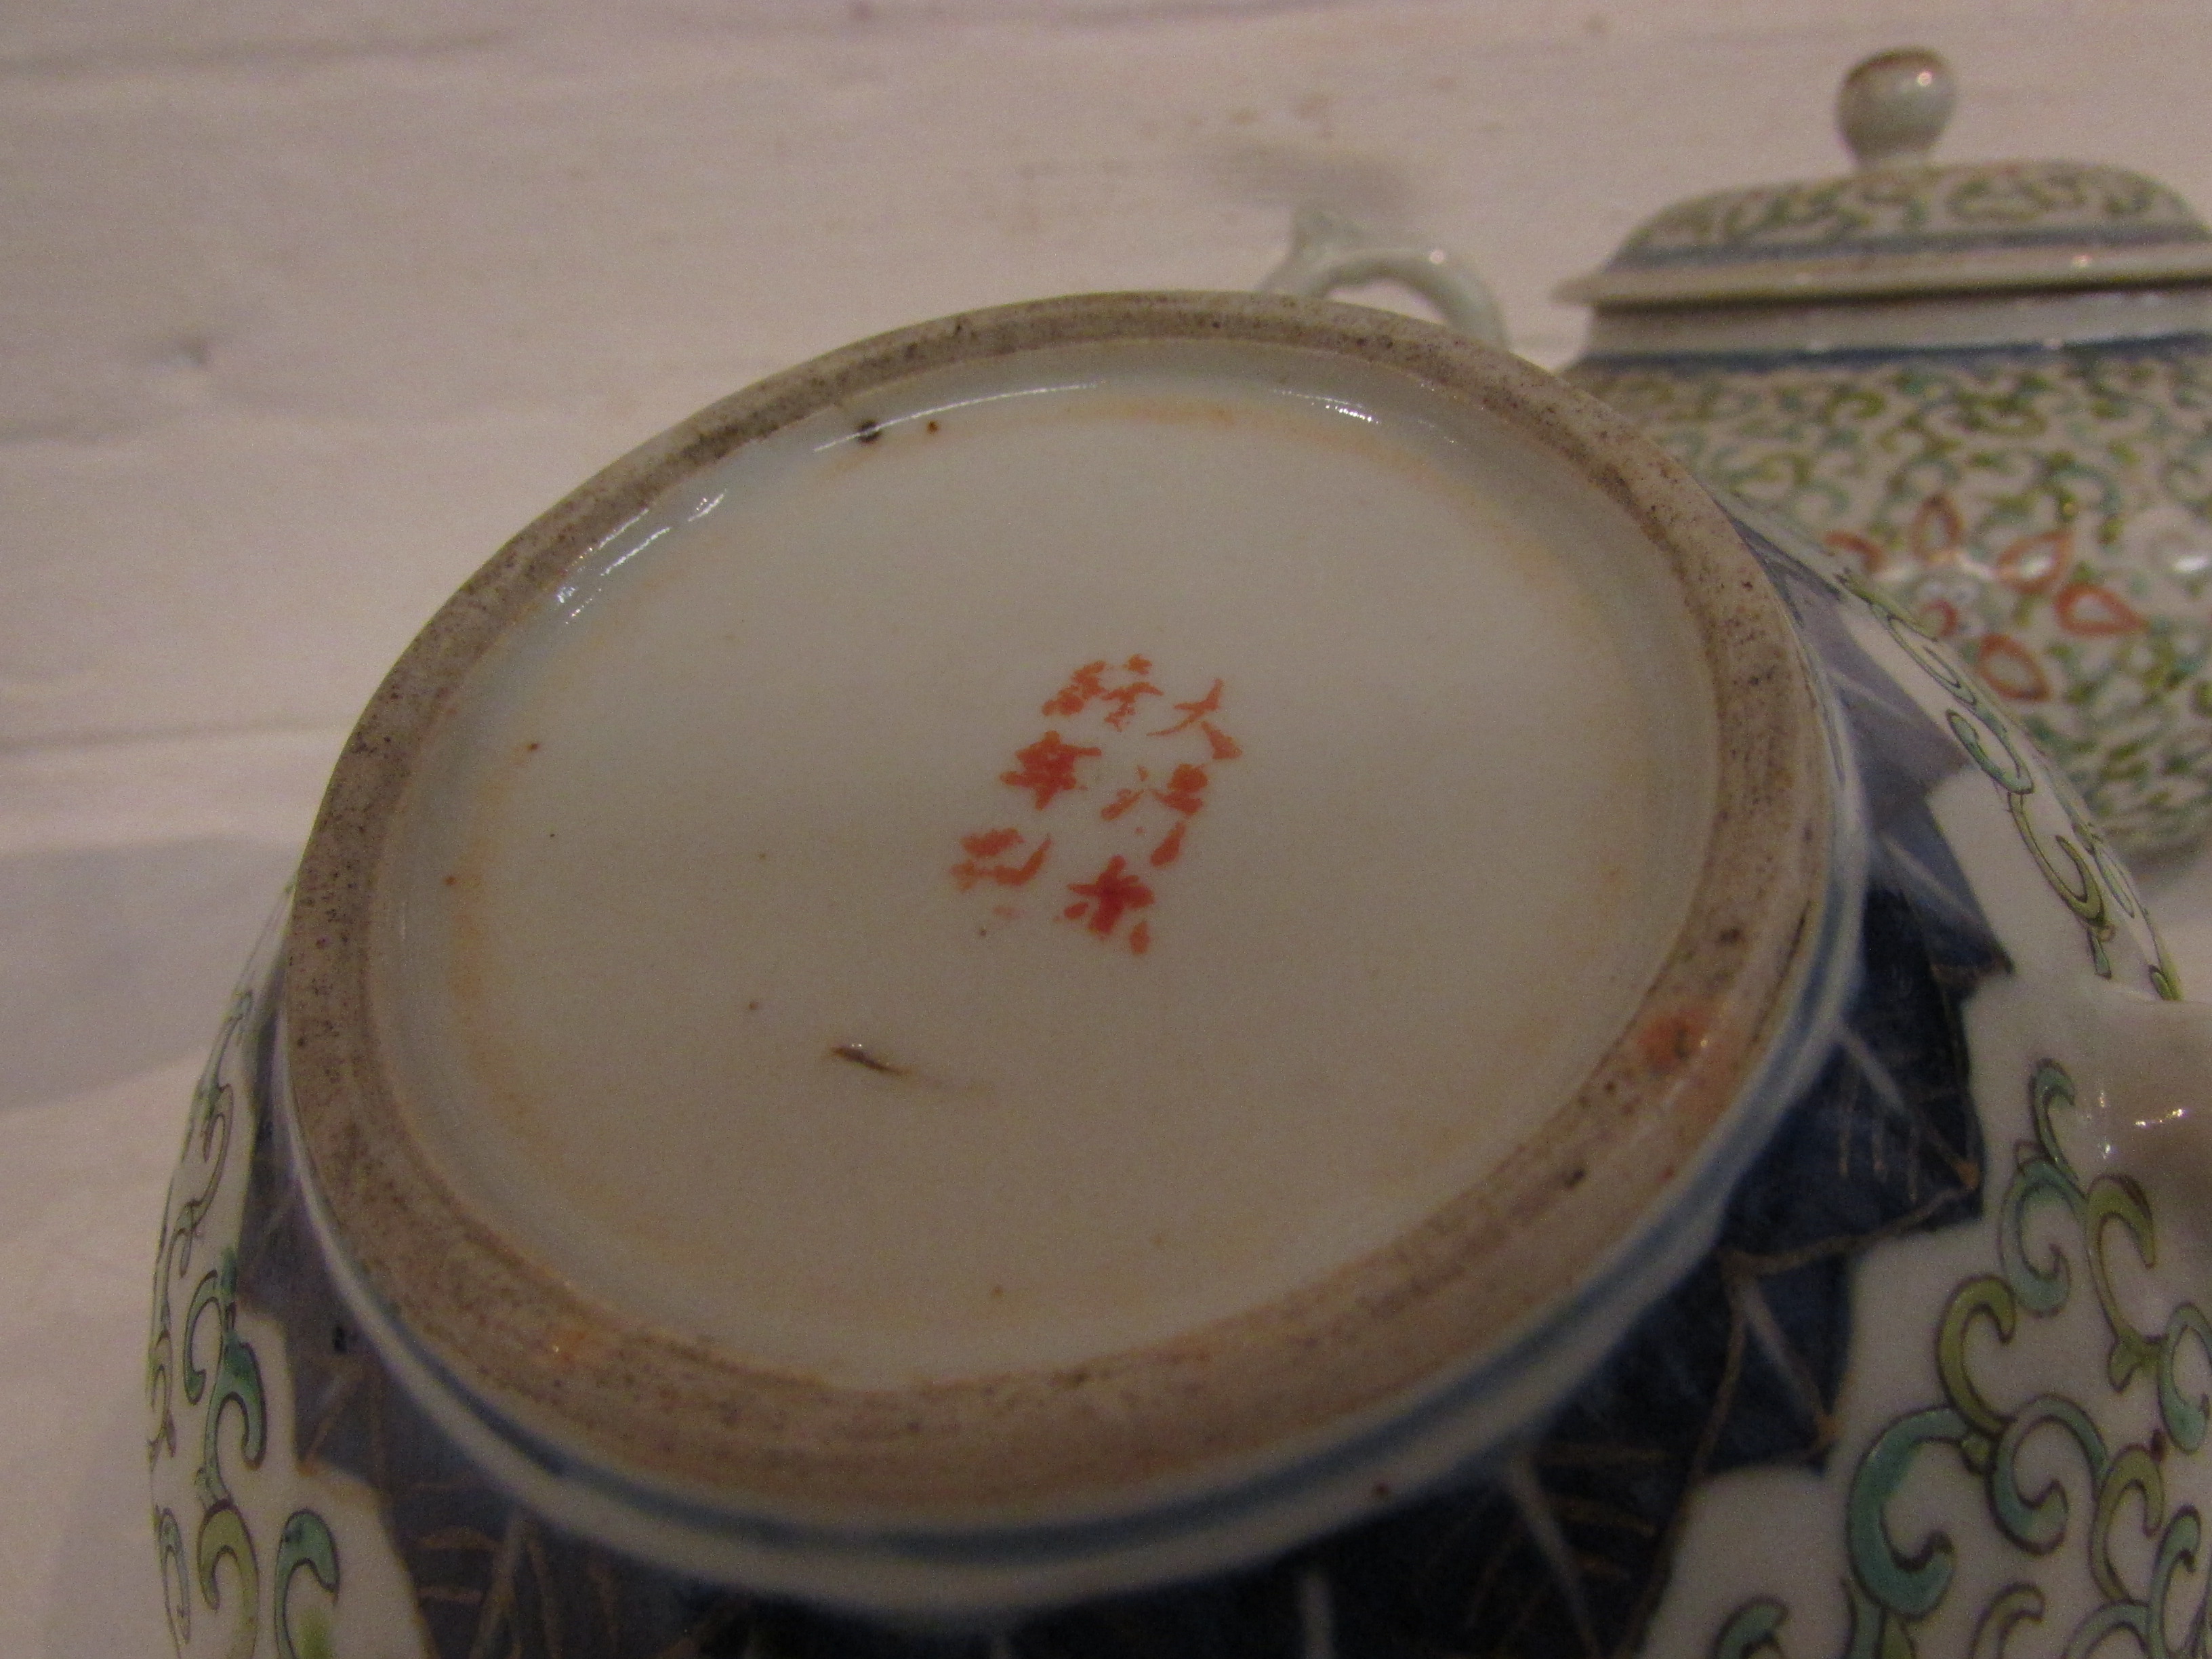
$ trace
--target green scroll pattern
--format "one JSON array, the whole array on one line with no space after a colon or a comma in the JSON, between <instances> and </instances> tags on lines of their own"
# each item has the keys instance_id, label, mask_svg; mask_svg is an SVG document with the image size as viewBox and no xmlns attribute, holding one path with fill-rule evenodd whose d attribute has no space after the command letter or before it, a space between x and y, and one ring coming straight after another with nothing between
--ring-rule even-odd
<instances>
[{"instance_id":1,"label":"green scroll pattern","mask_svg":"<svg viewBox=\"0 0 2212 1659\"><path fill-rule=\"evenodd\" d=\"M2135 927L2147 959L2148 984L2161 1000L2179 1000L2179 978L2129 873L2071 787L2047 766L2016 724L1999 708L1994 696L1936 643L1893 598L1844 567L1832 573L1841 587L1869 608L1912 662L1938 684L1956 706L1945 717L1954 737L1974 763L2002 793L2012 823L2048 884L2084 929L2094 971L2103 979L2114 976L2110 945L2124 920ZM2037 822L2038 797L2052 804L2065 820L2063 833Z\"/></svg>"},{"instance_id":2,"label":"green scroll pattern","mask_svg":"<svg viewBox=\"0 0 2212 1659\"><path fill-rule=\"evenodd\" d=\"M2175 241L2202 241L2203 234L2184 201L2151 179L2108 167L2047 162L1867 169L1839 178L1718 192L1677 204L1652 219L1626 242L1611 268L1629 270L1677 263L1697 252L1739 258L1756 250L1774 256L1945 238L1971 247L1979 237L2002 236L2094 243L2102 235L2157 236Z\"/></svg>"},{"instance_id":3,"label":"green scroll pattern","mask_svg":"<svg viewBox=\"0 0 2212 1659\"><path fill-rule=\"evenodd\" d=\"M2212 632L2203 605L2212 596L2212 343L2200 339L2057 351L1905 352L1883 358L1598 359L1571 366L1566 378L1623 411L1710 483L1781 514L1849 558L1912 609L1948 617L1948 642L2007 699L2013 714L2080 787L2098 819L2132 851L2186 843L2212 827Z\"/></svg>"},{"instance_id":4,"label":"green scroll pattern","mask_svg":"<svg viewBox=\"0 0 2212 1659\"><path fill-rule=\"evenodd\" d=\"M257 1006L252 989L236 992L192 1102L183 1153L166 1206L155 1269L145 1382L151 1427L146 1451L157 1476L165 1460L192 1458L187 1515L156 1499L152 1522L173 1646L179 1655L218 1651L228 1659L252 1659L270 1635L276 1659L322 1659L331 1652L329 1618L322 1605L295 1623L290 1605L294 1578L303 1569L333 1598L340 1583L336 1542L325 1521L312 1509L295 1509L284 1522L271 1558L234 1483L263 1465L270 1438L269 1402L258 1356L239 1328L236 1227L258 1114L246 1066Z\"/></svg>"},{"instance_id":5,"label":"green scroll pattern","mask_svg":"<svg viewBox=\"0 0 2212 1659\"><path fill-rule=\"evenodd\" d=\"M2155 1334L2136 1326L2114 1288L2112 1267L2119 1252L2156 1265L2154 1218L2142 1187L2128 1176L2106 1172L2087 1182L2061 1146L2055 1114L2075 1107L2075 1086L2063 1066L2047 1060L2036 1066L2028 1091L2035 1139L2016 1147L2016 1168L1997 1216L1999 1270L1960 1283L1948 1304L1935 1340L1942 1401L1895 1419L1861 1457L1850 1483L1845 1516L1850 1631L1845 1659L1914 1659L1922 1627L1945 1603L1953 1587L1959 1546L1942 1529L1902 1540L1892 1525L1893 1503L1923 1459L1952 1457L1980 1483L1992 1528L2020 1559L2019 1576L1996 1593L1975 1617L1970 1659L2002 1659L2016 1630L2044 1626L2054 1613L2030 1564L2068 1547L2082 1552L2100 1601L2073 1618L2058 1646L2042 1632L2036 1648L2077 1659L2133 1652L2148 1659L2205 1659L2212 1649L2212 1590L2184 1595L2179 1580L2206 1565L2203 1521L2196 1508L2168 1502L2168 1458L2198 1452L2212 1424L2212 1399L2187 1391L2180 1374L2188 1355L2212 1365L2212 1324L2196 1303L2181 1302ZM2111 1339L2104 1373L2114 1396L2144 1383L2155 1393L2157 1425L2146 1443L2114 1445L2090 1406L2050 1392L2002 1407L1977 1377L1969 1340L1980 1327L2001 1346L2011 1345L2026 1322L2053 1316L2081 1292L2076 1264ZM1712 1659L1786 1659L1787 1602L1762 1596L1737 1607L1711 1643ZM2021 1454L2031 1441L2045 1458L2055 1445L2080 1467L2094 1498L2079 1515L2056 1479L2031 1492L2022 1481ZM2152 1547L2149 1568L2130 1581L2122 1534L2132 1525ZM2030 1225L2050 1220L2078 1241L2078 1250L2030 1246Z\"/></svg>"}]
</instances>

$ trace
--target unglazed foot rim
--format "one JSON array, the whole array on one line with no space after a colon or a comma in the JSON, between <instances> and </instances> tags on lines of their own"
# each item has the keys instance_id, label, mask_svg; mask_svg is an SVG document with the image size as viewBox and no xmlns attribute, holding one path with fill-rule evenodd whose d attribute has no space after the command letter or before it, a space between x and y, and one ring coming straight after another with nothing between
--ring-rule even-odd
<instances>
[{"instance_id":1,"label":"unglazed foot rim","mask_svg":"<svg viewBox=\"0 0 2212 1659\"><path fill-rule=\"evenodd\" d=\"M1468 1370L1565 1299L1668 1204L1784 1022L1820 929L1832 813L1827 752L1808 675L1783 605L1718 508L1676 464L1605 408L1505 354L1386 313L1273 295L1149 294L1073 297L968 314L879 337L766 381L712 407L607 469L503 548L430 623L381 686L340 758L303 865L289 940L285 1007L293 1107L319 1202L358 1279L438 1368L502 1415L630 1480L723 1498L751 1512L921 1522L1125 1509L1148 1492L1203 1490L1211 1470L1249 1468L1280 1447L1310 1446ZM1389 1244L1282 1298L1167 1341L1072 1366L910 1387L853 1389L762 1370L585 1295L511 1245L455 1194L409 1134L374 1034L368 940L378 870L416 757L471 665L582 556L691 471L798 419L919 371L1048 346L1179 340L1245 342L1335 352L1388 368L1486 413L1563 459L1628 513L1679 579L1712 684L1718 733L1711 838L1685 925L1638 1009L1580 1089L1489 1176Z\"/></svg>"}]
</instances>

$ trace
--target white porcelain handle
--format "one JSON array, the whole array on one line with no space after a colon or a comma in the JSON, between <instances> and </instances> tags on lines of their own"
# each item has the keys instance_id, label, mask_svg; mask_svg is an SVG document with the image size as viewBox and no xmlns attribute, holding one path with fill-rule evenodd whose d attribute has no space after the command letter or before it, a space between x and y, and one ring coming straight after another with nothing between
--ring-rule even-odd
<instances>
[{"instance_id":1,"label":"white porcelain handle","mask_svg":"<svg viewBox=\"0 0 2212 1659\"><path fill-rule=\"evenodd\" d=\"M1504 349L1507 340L1501 312L1487 285L1472 268L1443 248L1374 235L1352 222L1326 210L1308 206L1295 216L1290 253L1258 285L1259 291L1322 298L1339 289L1378 281L1395 281L1428 300L1449 325L1477 339Z\"/></svg>"}]
</instances>

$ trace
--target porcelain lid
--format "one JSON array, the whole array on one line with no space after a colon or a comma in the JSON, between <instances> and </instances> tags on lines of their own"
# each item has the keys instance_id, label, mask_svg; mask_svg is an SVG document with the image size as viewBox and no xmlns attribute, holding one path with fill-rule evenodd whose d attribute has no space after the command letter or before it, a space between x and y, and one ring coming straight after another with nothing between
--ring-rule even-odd
<instances>
[{"instance_id":1,"label":"porcelain lid","mask_svg":"<svg viewBox=\"0 0 2212 1659\"><path fill-rule=\"evenodd\" d=\"M1638 228L1602 270L1561 286L1559 298L1607 307L2119 285L2212 279L2212 233L2180 197L2150 178L2112 167L2063 161L2014 161L1938 167L1927 161L1955 100L1948 66L1934 52L1911 48L1880 53L1850 71L1838 94L1838 124L1859 168L1841 177L1722 191L1677 204Z\"/></svg>"}]
</instances>

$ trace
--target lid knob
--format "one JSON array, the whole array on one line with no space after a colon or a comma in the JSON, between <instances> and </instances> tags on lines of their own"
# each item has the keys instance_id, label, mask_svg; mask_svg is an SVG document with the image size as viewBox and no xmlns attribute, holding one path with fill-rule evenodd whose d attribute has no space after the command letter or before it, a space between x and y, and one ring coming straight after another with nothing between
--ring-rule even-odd
<instances>
[{"instance_id":1,"label":"lid knob","mask_svg":"<svg viewBox=\"0 0 2212 1659\"><path fill-rule=\"evenodd\" d=\"M1924 162L1948 122L1955 100L1955 85L1948 64L1936 52L1919 47L1884 51L1861 62L1844 77L1838 94L1837 119L1848 148L1862 169Z\"/></svg>"}]
</instances>

